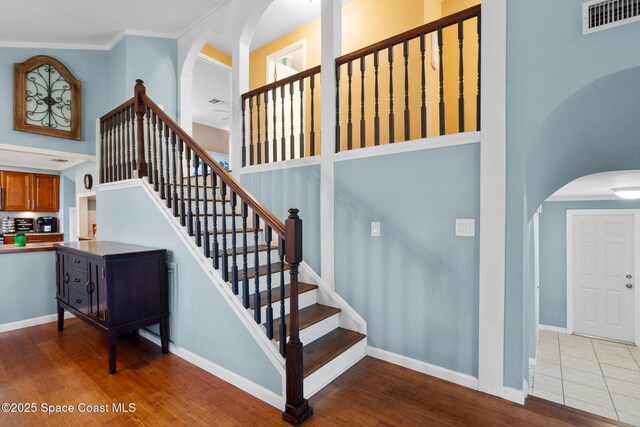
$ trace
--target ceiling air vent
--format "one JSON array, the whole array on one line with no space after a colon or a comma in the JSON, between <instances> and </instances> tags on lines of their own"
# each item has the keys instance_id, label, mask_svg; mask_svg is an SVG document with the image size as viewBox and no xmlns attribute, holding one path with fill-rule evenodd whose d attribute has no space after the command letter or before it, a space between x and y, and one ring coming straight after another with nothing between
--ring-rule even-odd
<instances>
[{"instance_id":1,"label":"ceiling air vent","mask_svg":"<svg viewBox=\"0 0 640 427\"><path fill-rule=\"evenodd\" d=\"M593 0L583 4L583 35L630 23L640 21L640 0Z\"/></svg>"}]
</instances>

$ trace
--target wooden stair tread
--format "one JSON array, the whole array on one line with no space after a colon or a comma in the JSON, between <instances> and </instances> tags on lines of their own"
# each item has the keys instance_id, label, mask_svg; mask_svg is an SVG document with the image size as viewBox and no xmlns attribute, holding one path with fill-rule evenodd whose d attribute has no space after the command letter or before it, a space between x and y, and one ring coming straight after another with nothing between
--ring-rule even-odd
<instances>
[{"instance_id":1,"label":"wooden stair tread","mask_svg":"<svg viewBox=\"0 0 640 427\"><path fill-rule=\"evenodd\" d=\"M250 267L247 272L247 279L253 279L256 275L256 271L255 267ZM271 272L276 273L281 271L280 267L281 267L280 263L276 262L271 264ZM261 265L258 270L258 275L263 276L267 274L267 265ZM240 282L244 280L244 272L239 268L238 277L238 281ZM284 268L285 270L289 270L289 265L285 263Z\"/></svg>"},{"instance_id":2,"label":"wooden stair tread","mask_svg":"<svg viewBox=\"0 0 640 427\"><path fill-rule=\"evenodd\" d=\"M254 245L249 245L247 249L247 254L251 254L256 252ZM267 251L268 247L267 245L258 245L258 252L263 252ZM241 255L245 253L242 247L236 249L236 255ZM276 246L271 246L272 251L277 251L273 253L274 259L277 253L278 247ZM227 256L233 256L233 249L227 249ZM218 254L219 258L223 255L224 251L220 250ZM240 263L238 263L238 267L240 268ZM247 229L248 232L251 229ZM242 228L239 229L242 231Z\"/></svg>"},{"instance_id":3,"label":"wooden stair tread","mask_svg":"<svg viewBox=\"0 0 640 427\"><path fill-rule=\"evenodd\" d=\"M316 303L312 305L299 310L299 329L300 331L334 315L341 312L341 309ZM280 333L278 325L281 322L278 320L274 322L274 338L276 341L280 341ZM288 326L289 324L290 315L285 315L285 322ZM287 335L288 337L290 332L287 329Z\"/></svg>"},{"instance_id":4,"label":"wooden stair tread","mask_svg":"<svg viewBox=\"0 0 640 427\"><path fill-rule=\"evenodd\" d=\"M279 304L281 296L280 291L280 286L272 288L272 305L274 308L274 312L279 313L279 305L276 310L276 303ZM315 285L302 282L299 282L298 291L299 295L316 289L319 287ZM260 298L261 306L267 305L267 290L260 292ZM284 295L285 299L290 298L290 285L285 285L284 290ZM250 295L250 309L253 310L255 305L253 295Z\"/></svg>"},{"instance_id":5,"label":"wooden stair tread","mask_svg":"<svg viewBox=\"0 0 640 427\"><path fill-rule=\"evenodd\" d=\"M303 367L304 377L307 377L365 338L365 335L357 332L341 328L336 329L312 342L304 346Z\"/></svg>"}]
</instances>

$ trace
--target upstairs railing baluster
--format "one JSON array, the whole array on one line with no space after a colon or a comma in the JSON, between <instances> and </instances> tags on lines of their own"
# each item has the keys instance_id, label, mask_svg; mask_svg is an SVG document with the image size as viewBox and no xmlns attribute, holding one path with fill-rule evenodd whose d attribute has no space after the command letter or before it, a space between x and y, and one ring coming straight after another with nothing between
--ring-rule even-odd
<instances>
[{"instance_id":1,"label":"upstairs railing baluster","mask_svg":"<svg viewBox=\"0 0 640 427\"><path fill-rule=\"evenodd\" d=\"M361 107L360 130L360 148L364 148L366 145L366 132L365 109L365 71L366 66L365 57L364 55L359 58L360 65L361 79Z\"/></svg>"},{"instance_id":2,"label":"upstairs railing baluster","mask_svg":"<svg viewBox=\"0 0 640 427\"><path fill-rule=\"evenodd\" d=\"M407 141L411 140L410 133L410 122L409 99L409 40L405 39L403 43L404 64L405 96L404 125L404 140Z\"/></svg>"},{"instance_id":3,"label":"upstairs railing baluster","mask_svg":"<svg viewBox=\"0 0 640 427\"><path fill-rule=\"evenodd\" d=\"M440 135L444 135L446 131L445 128L445 114L444 91L444 75L443 52L443 29L441 25L437 30L438 38L439 66L439 94L440 98L439 103L439 119Z\"/></svg>"},{"instance_id":4,"label":"upstairs railing baluster","mask_svg":"<svg viewBox=\"0 0 640 427\"><path fill-rule=\"evenodd\" d=\"M105 168L105 128L106 122L101 120L100 123L100 148L99 177L99 181L101 184L105 182L104 176Z\"/></svg>"},{"instance_id":5,"label":"upstairs railing baluster","mask_svg":"<svg viewBox=\"0 0 640 427\"><path fill-rule=\"evenodd\" d=\"M427 119L426 96L426 79L425 56L425 52L426 48L425 43L425 35L423 32L420 36L421 67L421 133L421 138L427 138Z\"/></svg>"},{"instance_id":6,"label":"upstairs railing baluster","mask_svg":"<svg viewBox=\"0 0 640 427\"><path fill-rule=\"evenodd\" d=\"M130 156L131 142L129 129L130 123L129 119L128 108L126 108L122 111L123 117L125 136L125 156L124 171L125 169L124 179L131 179L131 169Z\"/></svg>"},{"instance_id":7,"label":"upstairs railing baluster","mask_svg":"<svg viewBox=\"0 0 640 427\"><path fill-rule=\"evenodd\" d=\"M395 121L394 112L393 89L393 66L394 58L393 49L393 45L388 47L389 76L389 93L390 97L389 104L390 105L389 112L389 143L395 143L395 134L394 127Z\"/></svg>"},{"instance_id":8,"label":"upstairs railing baluster","mask_svg":"<svg viewBox=\"0 0 640 427\"><path fill-rule=\"evenodd\" d=\"M280 139L281 147L280 146L281 154L281 160L287 160L286 151L286 133L285 128L286 130L285 123L285 89L286 85L282 85L280 89L281 89L281 119L282 123L281 140Z\"/></svg>"},{"instance_id":9,"label":"upstairs railing baluster","mask_svg":"<svg viewBox=\"0 0 640 427\"><path fill-rule=\"evenodd\" d=\"M348 96L347 105L348 109L347 116L347 147L350 151L353 147L353 140L352 117L352 61L349 61L347 65L348 91Z\"/></svg>"},{"instance_id":10,"label":"upstairs railing baluster","mask_svg":"<svg viewBox=\"0 0 640 427\"><path fill-rule=\"evenodd\" d=\"M465 132L465 123L464 100L464 80L463 49L463 20L458 20L458 30L459 52L459 99L458 103L459 127L459 132Z\"/></svg>"},{"instance_id":11,"label":"upstairs railing baluster","mask_svg":"<svg viewBox=\"0 0 640 427\"><path fill-rule=\"evenodd\" d=\"M262 162L261 137L260 114L260 95L259 92L256 96L257 116L257 145L256 143L257 164L262 164Z\"/></svg>"},{"instance_id":12,"label":"upstairs railing baluster","mask_svg":"<svg viewBox=\"0 0 640 427\"><path fill-rule=\"evenodd\" d=\"M340 112L340 73L341 69L339 64L337 62L335 67L336 83L336 108L335 143L335 152L338 153L341 151L341 143L340 145L341 137Z\"/></svg>"},{"instance_id":13,"label":"upstairs railing baluster","mask_svg":"<svg viewBox=\"0 0 640 427\"><path fill-rule=\"evenodd\" d=\"M249 97L249 139L250 144L249 147L249 164L254 166L254 154L255 156L254 149L255 149L253 141L253 97Z\"/></svg>"},{"instance_id":14,"label":"upstairs railing baluster","mask_svg":"<svg viewBox=\"0 0 640 427\"><path fill-rule=\"evenodd\" d=\"M137 170L136 150L137 152L136 145L136 141L135 134L136 136L135 121L135 115L134 108L133 106L129 108L131 127L131 131L132 153L132 165L131 163L132 176L133 178L133 170ZM142 151L144 154L144 141L142 141Z\"/></svg>"},{"instance_id":15,"label":"upstairs railing baluster","mask_svg":"<svg viewBox=\"0 0 640 427\"><path fill-rule=\"evenodd\" d=\"M374 145L376 146L380 145L380 128L379 105L379 51L375 50L373 55L374 59L374 99L375 97L374 104Z\"/></svg>"},{"instance_id":16,"label":"upstairs railing baluster","mask_svg":"<svg viewBox=\"0 0 640 427\"><path fill-rule=\"evenodd\" d=\"M242 147L241 151L242 153L242 157L241 161L242 167L246 166L247 155L246 138L246 124L245 111L246 101L242 99L241 108L242 131Z\"/></svg>"},{"instance_id":17,"label":"upstairs railing baluster","mask_svg":"<svg viewBox=\"0 0 640 427\"><path fill-rule=\"evenodd\" d=\"M122 125L122 112L118 112L116 115L116 153L115 151L116 157L116 180L119 181L123 179L122 168L122 160L121 160L123 152L122 147L122 133L121 129Z\"/></svg>"},{"instance_id":18,"label":"upstairs railing baluster","mask_svg":"<svg viewBox=\"0 0 640 427\"><path fill-rule=\"evenodd\" d=\"M476 108L476 130L480 132L481 126L481 55L481 14L479 11L477 18L477 28L478 50L477 78L477 85Z\"/></svg>"},{"instance_id":19,"label":"upstairs railing baluster","mask_svg":"<svg viewBox=\"0 0 640 427\"><path fill-rule=\"evenodd\" d=\"M271 151L272 155L272 162L278 162L277 137L277 97L276 90L275 86L272 90L272 94L273 112L272 116L273 120L273 138ZM284 157L280 160L285 160Z\"/></svg>"},{"instance_id":20,"label":"upstairs railing baluster","mask_svg":"<svg viewBox=\"0 0 640 427\"><path fill-rule=\"evenodd\" d=\"M314 99L315 79L315 75L310 75L310 111L311 109L310 116L310 156L315 156L315 103Z\"/></svg>"},{"instance_id":21,"label":"upstairs railing baluster","mask_svg":"<svg viewBox=\"0 0 640 427\"><path fill-rule=\"evenodd\" d=\"M289 88L290 90L290 126L291 130L290 141L290 155L289 153L290 158L295 158L295 147L294 124L294 82L292 81Z\"/></svg>"},{"instance_id":22,"label":"upstairs railing baluster","mask_svg":"<svg viewBox=\"0 0 640 427\"><path fill-rule=\"evenodd\" d=\"M265 123L264 131L265 135L264 142L264 164L269 163L269 142L268 129L269 125L268 110L268 103L269 93L267 90L264 94L264 125Z\"/></svg>"},{"instance_id":23,"label":"upstairs railing baluster","mask_svg":"<svg viewBox=\"0 0 640 427\"><path fill-rule=\"evenodd\" d=\"M300 99L300 127L299 154L299 158L305 158L305 146L304 111L304 78L299 79Z\"/></svg>"}]
</instances>

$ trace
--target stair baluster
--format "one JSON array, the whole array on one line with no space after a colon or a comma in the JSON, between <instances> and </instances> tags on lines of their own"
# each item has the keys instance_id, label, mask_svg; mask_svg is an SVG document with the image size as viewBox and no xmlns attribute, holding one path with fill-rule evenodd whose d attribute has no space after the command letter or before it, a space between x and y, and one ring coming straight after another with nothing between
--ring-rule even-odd
<instances>
[{"instance_id":1,"label":"stair baluster","mask_svg":"<svg viewBox=\"0 0 640 427\"><path fill-rule=\"evenodd\" d=\"M287 160L286 153L286 142L285 119L285 90L286 84L281 87L281 120L282 124L281 139L281 160Z\"/></svg>"},{"instance_id":2,"label":"stair baluster","mask_svg":"<svg viewBox=\"0 0 640 427\"><path fill-rule=\"evenodd\" d=\"M227 185L223 180L221 183L221 204L222 226L222 265L221 267L222 271L222 275L225 282L229 282L229 272L227 240L226 208Z\"/></svg>"},{"instance_id":3,"label":"stair baluster","mask_svg":"<svg viewBox=\"0 0 640 427\"><path fill-rule=\"evenodd\" d=\"M280 354L284 357L286 357L286 351L285 351L287 332L287 327L285 321L285 257L285 240L281 238L279 242L278 252L279 256L280 268L280 312L279 335L280 338L279 345Z\"/></svg>"},{"instance_id":4,"label":"stair baluster","mask_svg":"<svg viewBox=\"0 0 640 427\"><path fill-rule=\"evenodd\" d=\"M410 133L410 122L409 99L409 40L405 39L403 43L404 64L405 90L405 95L404 124L404 140L408 142L411 138Z\"/></svg>"},{"instance_id":5,"label":"stair baluster","mask_svg":"<svg viewBox=\"0 0 640 427\"><path fill-rule=\"evenodd\" d=\"M299 153L299 158L305 157L305 152L304 129L304 103L305 105L304 98L304 78L299 79L300 99L300 133L299 148L300 152Z\"/></svg>"},{"instance_id":6,"label":"stair baluster","mask_svg":"<svg viewBox=\"0 0 640 427\"><path fill-rule=\"evenodd\" d=\"M427 138L427 118L426 95L426 79L425 56L425 52L426 48L425 41L425 33L420 34L421 71L421 134L421 138Z\"/></svg>"},{"instance_id":7,"label":"stair baluster","mask_svg":"<svg viewBox=\"0 0 640 427\"><path fill-rule=\"evenodd\" d=\"M195 172L195 215L194 219L195 223L195 228L194 232L196 245L200 247L202 246L201 226L200 217L200 199L199 178L198 174L200 167L200 160L198 156L194 153L193 160L193 168ZM205 193L205 197L203 199L205 204L207 203L206 196L206 189L204 189Z\"/></svg>"},{"instance_id":8,"label":"stair baluster","mask_svg":"<svg viewBox=\"0 0 640 427\"><path fill-rule=\"evenodd\" d=\"M253 97L249 97L249 140L250 144L249 145L249 164L254 166L254 160L255 150L253 140Z\"/></svg>"},{"instance_id":9,"label":"stair baluster","mask_svg":"<svg viewBox=\"0 0 640 427\"><path fill-rule=\"evenodd\" d=\"M209 224L208 205L208 197L206 193L207 186L208 180L208 167L203 160L203 169L202 173L203 179L203 187L205 191L203 207L203 215L204 219L203 223L204 249L204 255L207 259L211 256L210 239L209 229L208 224ZM215 223L218 219L213 215L213 222ZM214 258L218 256L214 251Z\"/></svg>"},{"instance_id":10,"label":"stair baluster","mask_svg":"<svg viewBox=\"0 0 640 427\"><path fill-rule=\"evenodd\" d=\"M178 140L179 163L180 201L180 222L182 226L186 226L186 214L185 210L186 208L185 202L184 185L184 166L183 168L184 160L184 145L183 141L180 137Z\"/></svg>"},{"instance_id":11,"label":"stair baluster","mask_svg":"<svg viewBox=\"0 0 640 427\"><path fill-rule=\"evenodd\" d=\"M242 210L243 238L243 272L242 295L242 300L244 308L248 309L250 306L249 290L248 267L248 255L247 232L247 228L248 206L246 202L242 202Z\"/></svg>"},{"instance_id":12,"label":"stair baluster","mask_svg":"<svg viewBox=\"0 0 640 427\"><path fill-rule=\"evenodd\" d=\"M237 258L237 240L236 219L235 215L237 206L237 197L236 193L232 191L230 201L232 225L232 248L231 246L232 254L232 261L231 274L232 290L235 295L238 295L238 270L236 256Z\"/></svg>"},{"instance_id":13,"label":"stair baluster","mask_svg":"<svg viewBox=\"0 0 640 427\"><path fill-rule=\"evenodd\" d=\"M353 72L352 65L352 61L349 61L347 65L348 91L348 96L347 105L348 109L347 114L347 147L350 151L353 147L353 142L352 140L353 136L352 113L352 76Z\"/></svg>"},{"instance_id":14,"label":"stair baluster","mask_svg":"<svg viewBox=\"0 0 640 427\"><path fill-rule=\"evenodd\" d=\"M193 220L192 205L191 182L191 149L188 144L185 148L186 148L185 156L186 160L187 180L187 231L189 236L193 236Z\"/></svg>"},{"instance_id":15,"label":"stair baluster","mask_svg":"<svg viewBox=\"0 0 640 427\"><path fill-rule=\"evenodd\" d=\"M269 270L267 276L267 305L265 315L266 313L266 333L268 338L272 340L274 336L273 314L272 301L272 287L271 264L271 250L272 234L272 230L270 226L266 225L265 228L265 239L267 250L267 263ZM257 309L260 309L258 305Z\"/></svg>"},{"instance_id":16,"label":"stair baluster","mask_svg":"<svg viewBox=\"0 0 640 427\"><path fill-rule=\"evenodd\" d=\"M166 196L165 193L165 179L164 175L163 152L163 123L159 117L157 120L158 145L156 148L159 154L159 168L158 166L159 174L159 192L160 198L164 200Z\"/></svg>"},{"instance_id":17,"label":"stair baluster","mask_svg":"<svg viewBox=\"0 0 640 427\"><path fill-rule=\"evenodd\" d=\"M125 109L122 111L123 119L123 126L124 134L125 146L124 179L131 179L131 173L130 152L131 142L129 130L130 123L129 118L129 109Z\"/></svg>"},{"instance_id":18,"label":"stair baluster","mask_svg":"<svg viewBox=\"0 0 640 427\"><path fill-rule=\"evenodd\" d=\"M261 323L260 297L259 262L259 231L260 219L257 213L254 212L253 220L254 234L254 263L255 275L254 282L255 286L254 293L254 319L257 324ZM267 275L271 275L271 266L267 264Z\"/></svg>"},{"instance_id":19,"label":"stair baluster","mask_svg":"<svg viewBox=\"0 0 640 427\"><path fill-rule=\"evenodd\" d=\"M121 159L122 153L122 135L121 128L122 118L122 114L120 111L116 116L116 152L115 150L116 158L116 180L118 181L122 180L122 163Z\"/></svg>"},{"instance_id":20,"label":"stair baluster","mask_svg":"<svg viewBox=\"0 0 640 427\"><path fill-rule=\"evenodd\" d=\"M438 42L439 62L439 119L440 135L444 135L446 131L445 128L445 115L444 92L444 88L443 45L443 29L441 25L437 31Z\"/></svg>"},{"instance_id":21,"label":"stair baluster","mask_svg":"<svg viewBox=\"0 0 640 427\"><path fill-rule=\"evenodd\" d=\"M156 141L156 114L152 112L151 117L151 128L153 132L152 143L151 141L152 146L153 156L153 172L154 176L153 181L155 191L158 192L159 188L158 160L158 147Z\"/></svg>"},{"instance_id":22,"label":"stair baluster","mask_svg":"<svg viewBox=\"0 0 640 427\"><path fill-rule=\"evenodd\" d=\"M273 133L272 150L271 148L272 156L272 162L278 162L277 137L277 92L275 86L272 90L272 96L273 110L272 114L273 122ZM285 160L283 157L281 160Z\"/></svg>"},{"instance_id":23,"label":"stair baluster","mask_svg":"<svg viewBox=\"0 0 640 427\"><path fill-rule=\"evenodd\" d=\"M242 156L241 163L243 167L247 166L246 163L247 157L246 134L246 125L245 110L246 104L245 100L242 100L241 109L242 131L242 149L241 147Z\"/></svg>"},{"instance_id":24,"label":"stair baluster","mask_svg":"<svg viewBox=\"0 0 640 427\"><path fill-rule=\"evenodd\" d=\"M155 165L155 152L152 160L152 155L153 147L150 128L152 119L151 116L151 110L147 106L145 118L146 117L147 153L148 162L152 164L149 165L150 169L148 175L148 181L150 184L154 184L154 188L158 189L155 185L155 175L154 171ZM140 119L139 122L140 125Z\"/></svg>"},{"instance_id":25,"label":"stair baluster","mask_svg":"<svg viewBox=\"0 0 640 427\"><path fill-rule=\"evenodd\" d=\"M213 239L213 263L214 269L220 269L220 259L223 255L219 252L217 219L218 218L217 201L216 203L217 197L218 179L216 174L212 170L211 174L212 182L212 198L213 202L212 207L214 221L213 222L213 229L212 233Z\"/></svg>"},{"instance_id":26,"label":"stair baluster","mask_svg":"<svg viewBox=\"0 0 640 427\"><path fill-rule=\"evenodd\" d=\"M290 127L291 131L290 138L290 151L289 156L291 159L295 158L295 146L294 123L294 82L292 81L289 86L290 98Z\"/></svg>"},{"instance_id":27,"label":"stair baluster","mask_svg":"<svg viewBox=\"0 0 640 427\"><path fill-rule=\"evenodd\" d=\"M173 213L174 217L179 217L178 205L177 180L177 168L176 147L176 137L175 132L171 132L172 162L173 189L172 197L173 201Z\"/></svg>"},{"instance_id":28,"label":"stair baluster","mask_svg":"<svg viewBox=\"0 0 640 427\"><path fill-rule=\"evenodd\" d=\"M262 164L261 137L260 114L260 96L259 92L256 96L257 118L257 133L256 156L256 164Z\"/></svg>"},{"instance_id":29,"label":"stair baluster","mask_svg":"<svg viewBox=\"0 0 640 427\"><path fill-rule=\"evenodd\" d=\"M380 145L380 128L379 105L379 51L375 49L373 59L374 57L374 107L374 145Z\"/></svg>"},{"instance_id":30,"label":"stair baluster","mask_svg":"<svg viewBox=\"0 0 640 427\"><path fill-rule=\"evenodd\" d=\"M133 170L137 170L136 152L137 150L135 140L136 142L135 115L134 108L133 106L128 109L129 111L131 126L131 135L132 151L131 155L132 157L131 164L131 168L132 178L134 177ZM143 149L142 151L144 154L144 141L142 141L142 145ZM142 176L138 174L138 178Z\"/></svg>"},{"instance_id":31,"label":"stair baluster","mask_svg":"<svg viewBox=\"0 0 640 427\"><path fill-rule=\"evenodd\" d=\"M464 57L463 53L464 53L463 41L464 37L463 30L463 21L462 19L458 21L458 29L459 51L459 98L458 102L459 126L459 132L463 133L465 129L464 96Z\"/></svg>"},{"instance_id":32,"label":"stair baluster","mask_svg":"<svg viewBox=\"0 0 640 427\"><path fill-rule=\"evenodd\" d=\"M365 57L364 55L359 58L361 77L361 107L360 130L360 148L364 148L366 144L366 131L365 108L365 80L366 64Z\"/></svg>"},{"instance_id":33,"label":"stair baluster","mask_svg":"<svg viewBox=\"0 0 640 427\"><path fill-rule=\"evenodd\" d=\"M394 88L393 79L393 64L394 60L393 45L388 48L389 75L389 91L390 95L389 102L390 107L389 112L389 143L395 143L395 133L394 128L395 122L394 111L393 88Z\"/></svg>"},{"instance_id":34,"label":"stair baluster","mask_svg":"<svg viewBox=\"0 0 640 427\"><path fill-rule=\"evenodd\" d=\"M165 184L166 188L165 194L166 198L166 206L171 209L172 207L171 185L170 162L170 155L169 132L169 127L165 122L164 127L164 136L165 140L164 143L166 159L166 167L165 172L166 176L166 180Z\"/></svg>"}]
</instances>

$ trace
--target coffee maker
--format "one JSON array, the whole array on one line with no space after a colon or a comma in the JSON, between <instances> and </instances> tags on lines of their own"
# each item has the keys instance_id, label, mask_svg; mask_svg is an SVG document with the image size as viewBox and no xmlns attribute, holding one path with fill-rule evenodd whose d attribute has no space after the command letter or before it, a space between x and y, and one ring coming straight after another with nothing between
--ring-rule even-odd
<instances>
[{"instance_id":1,"label":"coffee maker","mask_svg":"<svg viewBox=\"0 0 640 427\"><path fill-rule=\"evenodd\" d=\"M57 232L57 218L53 217L40 217L36 219L36 232L43 233L53 233Z\"/></svg>"}]
</instances>

